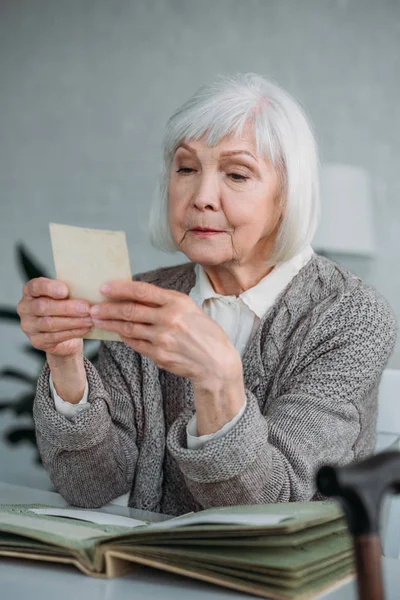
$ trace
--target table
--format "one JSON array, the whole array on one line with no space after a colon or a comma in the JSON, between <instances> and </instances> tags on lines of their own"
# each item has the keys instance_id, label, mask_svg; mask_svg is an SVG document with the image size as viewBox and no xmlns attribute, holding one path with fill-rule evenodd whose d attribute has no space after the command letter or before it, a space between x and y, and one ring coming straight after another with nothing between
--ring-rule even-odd
<instances>
[{"instance_id":1,"label":"table","mask_svg":"<svg viewBox=\"0 0 400 600\"><path fill-rule=\"evenodd\" d=\"M0 592L1 600L71 600L71 598L85 598L85 600L170 600L246 600L254 599L255 597L198 581L138 565L131 573L118 579L106 580L95 579L83 575L72 566L40 563L18 559L0 559ZM4 483L0 483L0 503L41 503L64 507L68 505L59 494ZM386 600L398 600L400 585L400 564L397 560L384 558L383 565L386 588ZM356 586L353 581L331 592L321 596L319 600L357 600ZM98 510L140 519L150 515L147 512L116 505L108 505ZM166 516L150 513L152 519L164 520Z\"/></svg>"}]
</instances>

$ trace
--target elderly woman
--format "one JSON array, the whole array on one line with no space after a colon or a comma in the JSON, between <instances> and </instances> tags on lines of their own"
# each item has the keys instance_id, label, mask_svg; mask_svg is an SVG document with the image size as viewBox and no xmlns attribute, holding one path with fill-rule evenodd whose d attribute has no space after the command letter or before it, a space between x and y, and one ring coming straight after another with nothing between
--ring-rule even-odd
<instances>
[{"instance_id":1,"label":"elderly woman","mask_svg":"<svg viewBox=\"0 0 400 600\"><path fill-rule=\"evenodd\" d=\"M374 290L326 258L314 254L310 245L317 222L318 206L317 158L314 139L302 110L288 94L257 75L246 75L218 81L201 89L169 119L164 142L164 176L152 214L152 241L166 250L180 250L190 262L137 275L132 282L106 282L101 290L107 300L97 305L69 299L67 286L59 281L38 278L26 284L18 309L23 329L34 346L47 352L47 362L39 378L34 413L38 442L43 462L59 492L74 506L99 507L126 493L129 506L176 515L214 506L311 500L315 495L314 474L322 463L344 464L368 455L374 450L378 383L395 343L396 323L387 302ZM94 325L120 334L123 342L102 342L96 367L83 357L82 337Z\"/></svg>"}]
</instances>

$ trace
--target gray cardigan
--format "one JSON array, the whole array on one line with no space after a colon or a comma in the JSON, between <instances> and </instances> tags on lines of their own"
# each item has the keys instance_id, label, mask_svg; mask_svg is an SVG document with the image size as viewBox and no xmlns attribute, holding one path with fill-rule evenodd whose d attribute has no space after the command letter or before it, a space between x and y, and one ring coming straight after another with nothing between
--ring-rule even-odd
<instances>
[{"instance_id":1,"label":"gray cardigan","mask_svg":"<svg viewBox=\"0 0 400 600\"><path fill-rule=\"evenodd\" d=\"M69 503L85 507L98 507L130 491L129 506L176 515L213 506L310 500L315 496L314 474L322 463L344 464L367 455L374 450L378 387L382 372L394 347L396 332L395 318L386 301L373 289L325 258L315 255L287 287L263 318L243 357L243 367L247 401L246 410L236 426L222 438L210 442L197 451L186 448L186 426L193 413L193 390L189 380L159 369L152 361L119 342L102 343L96 368L85 358L91 408L70 421L56 411L49 390L49 367L45 365L38 381L34 412L38 444L44 465L57 489ZM194 264L188 263L137 275L136 279L143 280L188 294L195 282Z\"/></svg>"}]
</instances>

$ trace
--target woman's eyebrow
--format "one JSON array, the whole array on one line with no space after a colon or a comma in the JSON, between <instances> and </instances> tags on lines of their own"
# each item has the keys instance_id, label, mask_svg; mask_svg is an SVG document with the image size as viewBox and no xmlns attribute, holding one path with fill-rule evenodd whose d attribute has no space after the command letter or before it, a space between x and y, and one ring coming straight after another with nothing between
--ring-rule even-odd
<instances>
[{"instance_id":1,"label":"woman's eyebrow","mask_svg":"<svg viewBox=\"0 0 400 600\"><path fill-rule=\"evenodd\" d=\"M229 157L242 154L250 156L251 158L257 162L259 162L255 155L248 151L243 149L244 150L238 150L228 151L221 153L220 157L222 158ZM186 143L183 142L178 146L177 151L180 147L181 148L185 149L191 153L197 155L197 151Z\"/></svg>"},{"instance_id":2,"label":"woman's eyebrow","mask_svg":"<svg viewBox=\"0 0 400 600\"><path fill-rule=\"evenodd\" d=\"M185 149L191 153L197 155L197 151L193 148L187 144L183 142L176 148L176 151L180 149L181 148Z\"/></svg>"},{"instance_id":3,"label":"woman's eyebrow","mask_svg":"<svg viewBox=\"0 0 400 600\"><path fill-rule=\"evenodd\" d=\"M228 151L220 154L222 155L219 156L224 157L229 157L241 154L244 154L250 156L250 157L257 162L259 162L257 158L250 152L246 150L238 150L234 151Z\"/></svg>"}]
</instances>

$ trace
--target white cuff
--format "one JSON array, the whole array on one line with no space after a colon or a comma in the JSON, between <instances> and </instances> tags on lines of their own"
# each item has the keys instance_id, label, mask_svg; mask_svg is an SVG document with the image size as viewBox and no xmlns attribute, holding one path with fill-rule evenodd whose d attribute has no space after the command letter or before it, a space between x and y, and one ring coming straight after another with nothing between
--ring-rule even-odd
<instances>
[{"instance_id":1,"label":"white cuff","mask_svg":"<svg viewBox=\"0 0 400 600\"><path fill-rule=\"evenodd\" d=\"M83 396L79 403L75 404L70 403L63 400L57 393L54 386L51 373L50 375L49 382L51 395L54 401L56 411L64 416L69 419L70 419L90 408L90 403L87 402L88 394L88 382L86 378L85 388Z\"/></svg>"},{"instance_id":2,"label":"white cuff","mask_svg":"<svg viewBox=\"0 0 400 600\"><path fill-rule=\"evenodd\" d=\"M242 416L245 410L247 403L246 399L240 410L234 418L217 431L211 434L197 436L197 424L196 413L191 419L187 425L186 429L187 437L187 448L193 450L201 449L207 442L221 438L229 432L235 426Z\"/></svg>"}]
</instances>

